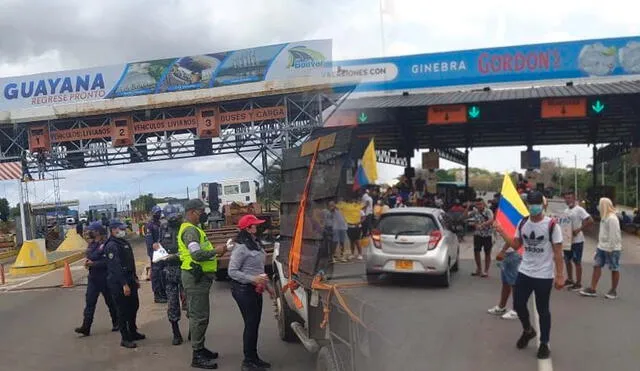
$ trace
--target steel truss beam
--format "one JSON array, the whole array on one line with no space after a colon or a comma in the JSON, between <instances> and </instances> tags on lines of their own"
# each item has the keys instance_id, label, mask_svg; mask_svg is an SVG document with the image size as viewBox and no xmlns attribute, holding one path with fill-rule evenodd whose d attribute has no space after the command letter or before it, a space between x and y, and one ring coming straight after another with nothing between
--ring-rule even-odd
<instances>
[{"instance_id":1,"label":"steel truss beam","mask_svg":"<svg viewBox=\"0 0 640 371\"><path fill-rule=\"evenodd\" d=\"M313 128L321 127L323 123L322 113L329 107L338 108L351 93L330 93L323 91L310 91L304 93L259 97L242 100L217 103L220 112L229 112L279 106L285 106L285 118L265 121L256 121L222 126L219 137L210 139L198 139L195 129L158 132L134 135L134 145L130 147L113 147L110 138L105 138L58 143L54 143L46 161L46 171L53 171L106 166L214 155L237 155L261 175L267 185L274 172L269 170L280 161L283 149L300 145L307 139ZM22 153L26 153L29 170L33 175L37 170L36 156L28 151L27 125L44 124L50 131L83 128L96 128L109 126L113 116L104 115L65 120L57 120L0 127L0 162L20 161ZM196 107L190 106L130 112L134 123L142 121L176 118L195 115ZM267 198L273 199L269 193L266 186Z\"/></svg>"}]
</instances>

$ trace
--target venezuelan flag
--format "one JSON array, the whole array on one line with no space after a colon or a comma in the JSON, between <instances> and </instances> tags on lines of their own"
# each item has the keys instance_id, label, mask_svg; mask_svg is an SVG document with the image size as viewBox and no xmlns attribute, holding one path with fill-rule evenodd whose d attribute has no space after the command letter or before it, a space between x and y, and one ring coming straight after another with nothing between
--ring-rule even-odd
<instances>
[{"instance_id":1,"label":"venezuelan flag","mask_svg":"<svg viewBox=\"0 0 640 371\"><path fill-rule=\"evenodd\" d=\"M522 218L529 215L529 211L522 200L511 180L508 174L505 174L501 192L501 197L495 219L508 236L514 236L518 224Z\"/></svg>"},{"instance_id":2,"label":"venezuelan flag","mask_svg":"<svg viewBox=\"0 0 640 371\"><path fill-rule=\"evenodd\" d=\"M354 181L353 190L357 190L364 186L371 184L374 184L378 177L377 170L377 158L375 152L375 148L374 139L371 139L366 149L365 150L361 160L361 163L358 167Z\"/></svg>"}]
</instances>

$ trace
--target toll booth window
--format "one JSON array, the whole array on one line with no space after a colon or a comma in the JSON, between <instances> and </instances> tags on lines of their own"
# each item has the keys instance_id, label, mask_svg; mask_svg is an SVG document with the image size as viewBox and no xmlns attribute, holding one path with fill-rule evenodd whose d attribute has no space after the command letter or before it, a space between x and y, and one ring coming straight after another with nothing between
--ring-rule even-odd
<instances>
[{"instance_id":1,"label":"toll booth window","mask_svg":"<svg viewBox=\"0 0 640 371\"><path fill-rule=\"evenodd\" d=\"M240 187L237 185L227 185L225 186L224 187L224 194L227 195L232 195L239 194L240 192Z\"/></svg>"},{"instance_id":2,"label":"toll booth window","mask_svg":"<svg viewBox=\"0 0 640 371\"><path fill-rule=\"evenodd\" d=\"M249 193L250 191L250 186L248 181L244 181L240 183L240 189L241 193Z\"/></svg>"}]
</instances>

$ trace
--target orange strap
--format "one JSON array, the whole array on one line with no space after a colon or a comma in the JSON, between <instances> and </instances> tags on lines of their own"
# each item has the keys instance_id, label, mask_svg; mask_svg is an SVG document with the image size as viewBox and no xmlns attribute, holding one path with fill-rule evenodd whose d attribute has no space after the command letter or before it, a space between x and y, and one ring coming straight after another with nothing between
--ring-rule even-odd
<instances>
[{"instance_id":1,"label":"orange strap","mask_svg":"<svg viewBox=\"0 0 640 371\"><path fill-rule=\"evenodd\" d=\"M324 303L323 316L323 320L321 323L321 328L325 328L329 319L331 295L335 296L339 304L351 319L365 328L368 328L364 323L348 306L340 290L341 288L359 287L366 286L366 283L355 283L329 284L322 282L322 278L318 275L314 279L312 283L312 289L318 290L327 291L327 297Z\"/></svg>"},{"instance_id":2,"label":"orange strap","mask_svg":"<svg viewBox=\"0 0 640 371\"><path fill-rule=\"evenodd\" d=\"M290 277L299 272L299 266L301 257L302 243L304 228L304 221L308 195L310 188L312 176L320 145L321 140L318 140L309 167L304 189L301 198L296 220L292 243L289 255L289 263Z\"/></svg>"},{"instance_id":3,"label":"orange strap","mask_svg":"<svg viewBox=\"0 0 640 371\"><path fill-rule=\"evenodd\" d=\"M298 283L292 280L290 280L287 284L282 287L282 290L283 294L288 290L291 294L294 301L294 303L298 309L302 308L303 304L301 300L297 294L296 295L295 290L299 287Z\"/></svg>"}]
</instances>

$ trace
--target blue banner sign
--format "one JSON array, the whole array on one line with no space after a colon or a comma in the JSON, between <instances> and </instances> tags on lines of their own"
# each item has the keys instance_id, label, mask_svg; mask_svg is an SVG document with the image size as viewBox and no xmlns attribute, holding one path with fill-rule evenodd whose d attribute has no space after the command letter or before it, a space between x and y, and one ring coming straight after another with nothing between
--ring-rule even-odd
<instances>
[{"instance_id":1,"label":"blue banner sign","mask_svg":"<svg viewBox=\"0 0 640 371\"><path fill-rule=\"evenodd\" d=\"M394 57L342 61L333 63L332 77L340 83L357 83L356 92L366 92L419 89L452 86L490 84L511 82L629 75L640 74L640 37L616 38L507 47Z\"/></svg>"}]
</instances>

